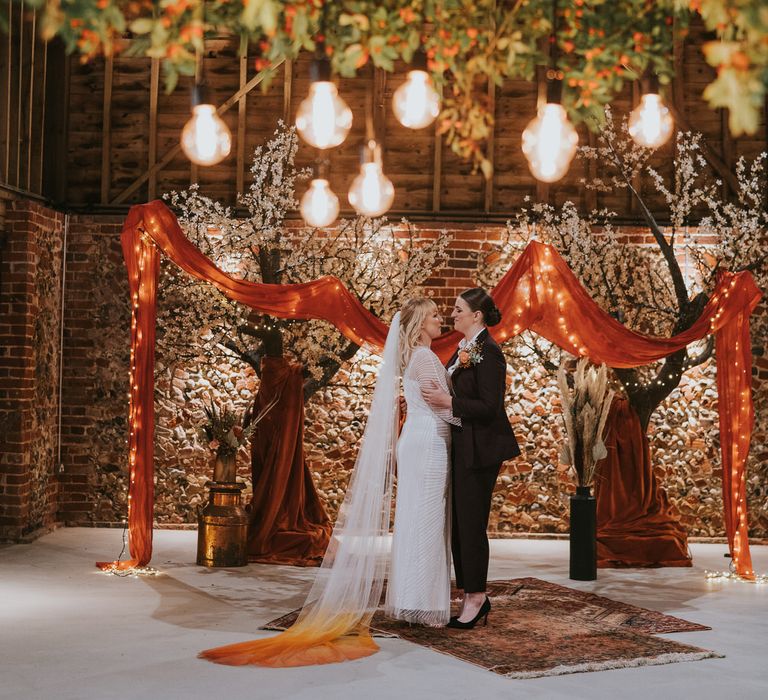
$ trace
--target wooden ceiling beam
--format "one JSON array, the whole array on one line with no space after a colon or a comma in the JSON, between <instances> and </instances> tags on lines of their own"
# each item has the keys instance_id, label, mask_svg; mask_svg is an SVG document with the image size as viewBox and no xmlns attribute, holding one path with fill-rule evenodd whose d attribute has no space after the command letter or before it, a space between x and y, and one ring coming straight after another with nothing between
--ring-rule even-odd
<instances>
[{"instance_id":1,"label":"wooden ceiling beam","mask_svg":"<svg viewBox=\"0 0 768 700\"><path fill-rule=\"evenodd\" d=\"M435 124L433 146L434 150L433 159L432 199L432 212L439 212L441 208L441 190L442 168L442 136L439 130L440 126L439 116ZM442 99L442 86L437 88Z\"/></svg>"},{"instance_id":2,"label":"wooden ceiling beam","mask_svg":"<svg viewBox=\"0 0 768 700\"><path fill-rule=\"evenodd\" d=\"M149 132L148 157L148 168L152 173L149 178L148 187L148 200L154 200L157 195L157 181L156 172L152 171L157 160L158 115L159 82L160 60L154 57L151 61L150 75Z\"/></svg>"},{"instance_id":3,"label":"wooden ceiling beam","mask_svg":"<svg viewBox=\"0 0 768 700\"><path fill-rule=\"evenodd\" d=\"M247 98L244 93L238 101L237 144L236 167L236 192L239 196L244 190L245 174L245 149L247 118ZM248 55L247 51L240 57L239 74L239 90L242 90L247 81Z\"/></svg>"},{"instance_id":4,"label":"wooden ceiling beam","mask_svg":"<svg viewBox=\"0 0 768 700\"><path fill-rule=\"evenodd\" d=\"M101 182L101 203L106 205L109 201L110 179L111 135L111 116L112 100L113 66L114 59L112 55L105 57L104 72L104 79L102 125Z\"/></svg>"},{"instance_id":5,"label":"wooden ceiling beam","mask_svg":"<svg viewBox=\"0 0 768 700\"><path fill-rule=\"evenodd\" d=\"M487 157L492 166L491 177L486 179L484 183L485 188L484 195L484 211L487 213L493 209L494 197L494 187L495 161L494 154L495 144L494 140L495 134L495 126L496 86L493 80L489 78L487 88L488 109L493 119L493 125L490 131L487 141Z\"/></svg>"},{"instance_id":6,"label":"wooden ceiling beam","mask_svg":"<svg viewBox=\"0 0 768 700\"><path fill-rule=\"evenodd\" d=\"M173 159L181 150L180 144L176 144L164 154L162 158L120 193L110 204L121 204L132 194L148 180L150 176L157 173L170 163ZM225 113L242 97L248 93L263 80L262 74L257 74L242 87L217 108L217 114L221 115ZM273 68L278 69L284 60L280 60Z\"/></svg>"}]
</instances>

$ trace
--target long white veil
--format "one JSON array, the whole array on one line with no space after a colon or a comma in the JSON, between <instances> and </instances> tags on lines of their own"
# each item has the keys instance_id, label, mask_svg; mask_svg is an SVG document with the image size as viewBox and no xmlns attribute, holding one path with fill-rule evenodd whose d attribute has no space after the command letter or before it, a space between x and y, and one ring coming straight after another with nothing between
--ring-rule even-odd
<instances>
[{"instance_id":1,"label":"long white veil","mask_svg":"<svg viewBox=\"0 0 768 700\"><path fill-rule=\"evenodd\" d=\"M387 337L369 414L352 476L332 534L331 540L314 583L296 622L292 627L275 637L236 644L202 652L200 656L216 662L234 665L255 664L273 666L293 666L335 662L370 655L378 649L369 634L370 621L379 604L389 564L389 531L396 449L400 378L400 312L393 319Z\"/></svg>"},{"instance_id":2,"label":"long white veil","mask_svg":"<svg viewBox=\"0 0 768 700\"><path fill-rule=\"evenodd\" d=\"M359 615L361 624L367 625L379 604L389 562L389 531L397 437L398 401L401 371L399 365L400 311L391 323L366 425L351 478L333 530L331 541L300 617L299 621L320 617L324 619L338 614Z\"/></svg>"}]
</instances>

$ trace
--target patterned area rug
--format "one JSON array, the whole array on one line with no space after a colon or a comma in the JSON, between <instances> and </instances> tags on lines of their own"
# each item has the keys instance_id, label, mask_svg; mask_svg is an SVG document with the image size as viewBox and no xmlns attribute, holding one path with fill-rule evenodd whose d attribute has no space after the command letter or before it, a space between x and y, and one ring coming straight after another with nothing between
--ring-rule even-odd
<instances>
[{"instance_id":1,"label":"patterned area rug","mask_svg":"<svg viewBox=\"0 0 768 700\"><path fill-rule=\"evenodd\" d=\"M380 610L373 618L375 636L400 638L472 663L499 674L513 678L528 678L723 657L719 654L652 635L676 632L706 630L711 628L657 612L533 578L521 578L488 582L492 606L488 626L469 631L412 626L386 618ZM298 610L265 624L264 630L283 630L295 621Z\"/></svg>"}]
</instances>

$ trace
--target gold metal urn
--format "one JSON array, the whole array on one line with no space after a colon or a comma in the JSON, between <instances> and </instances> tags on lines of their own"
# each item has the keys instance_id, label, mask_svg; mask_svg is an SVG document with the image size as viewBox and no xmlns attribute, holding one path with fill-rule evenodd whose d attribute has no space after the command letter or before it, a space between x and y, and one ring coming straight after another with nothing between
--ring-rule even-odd
<instances>
[{"instance_id":1,"label":"gold metal urn","mask_svg":"<svg viewBox=\"0 0 768 700\"><path fill-rule=\"evenodd\" d=\"M248 518L247 513L241 502L241 495L246 485L236 482L233 477L231 481L215 481L207 483L210 493L208 503L199 514L197 564L209 567L231 567L247 565L247 534ZM225 468L213 471L217 476L223 472L234 475L234 469Z\"/></svg>"}]
</instances>

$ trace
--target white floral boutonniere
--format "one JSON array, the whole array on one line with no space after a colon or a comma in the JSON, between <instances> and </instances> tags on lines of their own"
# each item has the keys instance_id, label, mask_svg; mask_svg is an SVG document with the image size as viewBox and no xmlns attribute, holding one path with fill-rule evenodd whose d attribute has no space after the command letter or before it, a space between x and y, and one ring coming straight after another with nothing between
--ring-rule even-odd
<instances>
[{"instance_id":1,"label":"white floral boutonniere","mask_svg":"<svg viewBox=\"0 0 768 700\"><path fill-rule=\"evenodd\" d=\"M468 368L476 365L483 360L478 342L474 341L461 348L458 354L458 366L462 368Z\"/></svg>"}]
</instances>

